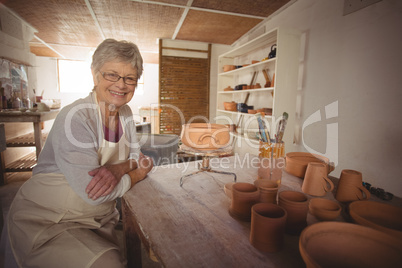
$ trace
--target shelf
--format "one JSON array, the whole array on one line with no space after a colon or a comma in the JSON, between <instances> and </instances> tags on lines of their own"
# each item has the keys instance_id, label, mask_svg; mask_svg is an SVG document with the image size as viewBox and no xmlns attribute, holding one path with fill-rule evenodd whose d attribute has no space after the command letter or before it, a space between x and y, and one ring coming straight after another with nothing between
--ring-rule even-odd
<instances>
[{"instance_id":1,"label":"shelf","mask_svg":"<svg viewBox=\"0 0 402 268\"><path fill-rule=\"evenodd\" d=\"M254 89L240 90L224 91L218 91L218 94L231 94L248 93L258 92L267 91L273 91L274 89L274 87L271 87L267 88L262 88Z\"/></svg>"},{"instance_id":2,"label":"shelf","mask_svg":"<svg viewBox=\"0 0 402 268\"><path fill-rule=\"evenodd\" d=\"M229 111L219 109L216 111L221 112L222 112L235 115L253 116L257 115L255 114L243 113L239 112L235 112ZM263 117L267 118L271 118L273 116L271 115L267 115Z\"/></svg>"},{"instance_id":3,"label":"shelf","mask_svg":"<svg viewBox=\"0 0 402 268\"><path fill-rule=\"evenodd\" d=\"M36 153L34 152L32 152L17 160L7 165L6 164L5 172L23 172L32 171L32 170L36 165L37 164L36 157Z\"/></svg>"},{"instance_id":4,"label":"shelf","mask_svg":"<svg viewBox=\"0 0 402 268\"><path fill-rule=\"evenodd\" d=\"M230 71L219 73L219 76L230 76L245 72L250 71L261 71L266 68L267 65L272 64L276 62L277 58L276 57L271 59L270 59L253 64Z\"/></svg>"},{"instance_id":5,"label":"shelf","mask_svg":"<svg viewBox=\"0 0 402 268\"><path fill-rule=\"evenodd\" d=\"M277 41L277 36L278 34L277 29L275 29L258 37L234 49L228 52L221 55L220 57L230 58L234 58L242 55L251 51L264 47L268 44L273 43Z\"/></svg>"},{"instance_id":6,"label":"shelf","mask_svg":"<svg viewBox=\"0 0 402 268\"><path fill-rule=\"evenodd\" d=\"M6 142L7 147L35 147L34 133L29 133L24 135L23 135L9 139ZM42 139L43 143L44 143L48 135L48 133L42 133Z\"/></svg>"}]
</instances>

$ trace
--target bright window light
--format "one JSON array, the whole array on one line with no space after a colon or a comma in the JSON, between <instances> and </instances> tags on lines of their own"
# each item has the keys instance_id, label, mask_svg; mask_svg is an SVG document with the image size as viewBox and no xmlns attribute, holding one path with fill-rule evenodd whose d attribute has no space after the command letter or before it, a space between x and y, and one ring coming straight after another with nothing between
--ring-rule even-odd
<instances>
[{"instance_id":1,"label":"bright window light","mask_svg":"<svg viewBox=\"0 0 402 268\"><path fill-rule=\"evenodd\" d=\"M86 61L59 60L58 61L59 87L60 92L67 93L75 93L79 92L81 93L88 92L92 91L94 85L90 67L90 63Z\"/></svg>"}]
</instances>

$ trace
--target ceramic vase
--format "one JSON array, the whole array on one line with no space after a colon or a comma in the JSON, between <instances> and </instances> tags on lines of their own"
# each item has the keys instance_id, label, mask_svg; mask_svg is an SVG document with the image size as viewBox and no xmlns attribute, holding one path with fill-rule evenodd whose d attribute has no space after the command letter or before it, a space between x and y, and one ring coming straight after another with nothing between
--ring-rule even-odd
<instances>
[{"instance_id":1,"label":"ceramic vase","mask_svg":"<svg viewBox=\"0 0 402 268\"><path fill-rule=\"evenodd\" d=\"M235 183L232 187L232 197L231 204L229 210L229 214L234 218L243 221L250 222L251 218L251 207L258 202L259 198L259 191L257 187L252 184L248 183Z\"/></svg>"},{"instance_id":2,"label":"ceramic vase","mask_svg":"<svg viewBox=\"0 0 402 268\"><path fill-rule=\"evenodd\" d=\"M278 184L268 179L257 179L254 183L254 184L259 190L260 195L259 196L259 202L264 203L270 203L277 204L277 200Z\"/></svg>"},{"instance_id":3,"label":"ceramic vase","mask_svg":"<svg viewBox=\"0 0 402 268\"><path fill-rule=\"evenodd\" d=\"M250 239L250 243L256 248L261 251L268 252L277 252L283 248L284 237L286 222L287 213L284 209L277 205L268 203L257 203L252 208L251 224Z\"/></svg>"},{"instance_id":4,"label":"ceramic vase","mask_svg":"<svg viewBox=\"0 0 402 268\"><path fill-rule=\"evenodd\" d=\"M325 196L327 192L331 192L334 188L334 184L327 176L327 166L323 163L314 162L310 162L307 167L305 175L302 186L302 191L307 194L314 196Z\"/></svg>"},{"instance_id":5,"label":"ceramic vase","mask_svg":"<svg viewBox=\"0 0 402 268\"><path fill-rule=\"evenodd\" d=\"M350 202L360 200L366 200L370 198L370 193L362 184L362 173L358 171L345 169L346 170L342 170L339 181L335 197L339 202Z\"/></svg>"},{"instance_id":6,"label":"ceramic vase","mask_svg":"<svg viewBox=\"0 0 402 268\"><path fill-rule=\"evenodd\" d=\"M307 225L308 202L308 199L306 195L300 192L292 191L283 191L278 194L278 204L287 211L286 233L294 235L298 235Z\"/></svg>"}]
</instances>

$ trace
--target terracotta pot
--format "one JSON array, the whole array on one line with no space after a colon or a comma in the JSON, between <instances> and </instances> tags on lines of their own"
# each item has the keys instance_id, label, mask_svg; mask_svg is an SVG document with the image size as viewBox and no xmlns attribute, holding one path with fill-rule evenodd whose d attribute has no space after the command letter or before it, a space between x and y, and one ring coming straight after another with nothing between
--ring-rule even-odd
<instances>
[{"instance_id":1,"label":"terracotta pot","mask_svg":"<svg viewBox=\"0 0 402 268\"><path fill-rule=\"evenodd\" d=\"M229 182L231 183L226 183L224 186L224 191L226 195L230 198L232 198L232 189L234 182Z\"/></svg>"},{"instance_id":2,"label":"terracotta pot","mask_svg":"<svg viewBox=\"0 0 402 268\"><path fill-rule=\"evenodd\" d=\"M358 224L370 227L389 234L394 237L399 238L402 242L402 208L387 204L371 201L354 201L349 206L349 213L352 219Z\"/></svg>"},{"instance_id":3,"label":"terracotta pot","mask_svg":"<svg viewBox=\"0 0 402 268\"><path fill-rule=\"evenodd\" d=\"M183 125L181 135L181 140L183 144L191 148L194 148L200 150L212 150L220 148L227 146L230 142L230 138L229 129L227 126L218 124L198 123L192 123Z\"/></svg>"},{"instance_id":4,"label":"terracotta pot","mask_svg":"<svg viewBox=\"0 0 402 268\"><path fill-rule=\"evenodd\" d=\"M259 189L260 194L259 198L259 202L264 203L268 203L277 204L277 196L278 188L279 188L278 184L273 181L269 179L258 179L254 181L254 185Z\"/></svg>"},{"instance_id":5,"label":"terracotta pot","mask_svg":"<svg viewBox=\"0 0 402 268\"><path fill-rule=\"evenodd\" d=\"M269 159L271 158L260 157L259 160L260 158L258 169L258 179L269 179L275 182L280 186L282 177L282 171L285 166L285 159L283 158Z\"/></svg>"},{"instance_id":6,"label":"terracotta pot","mask_svg":"<svg viewBox=\"0 0 402 268\"><path fill-rule=\"evenodd\" d=\"M252 209L251 227L250 236L250 243L256 248L261 251L268 252L277 252L283 248L285 227L287 214L285 210L277 205L273 204L265 203L258 203L253 206Z\"/></svg>"},{"instance_id":7,"label":"terracotta pot","mask_svg":"<svg viewBox=\"0 0 402 268\"><path fill-rule=\"evenodd\" d=\"M224 109L228 111L237 111L237 103L233 102L225 102L223 103L224 105Z\"/></svg>"},{"instance_id":8,"label":"terracotta pot","mask_svg":"<svg viewBox=\"0 0 402 268\"><path fill-rule=\"evenodd\" d=\"M249 222L251 219L251 207L258 202L259 198L259 191L257 187L252 184L248 183L235 183L232 187L232 199L231 204L229 210L229 214L234 218L243 221Z\"/></svg>"},{"instance_id":9,"label":"terracotta pot","mask_svg":"<svg viewBox=\"0 0 402 268\"><path fill-rule=\"evenodd\" d=\"M402 249L402 240L396 238L371 228L354 224L341 222L320 222L312 225L308 227L301 233L299 241L299 247L300 253L307 267L363 267L368 268L373 267L400 267L401 263Z\"/></svg>"},{"instance_id":10,"label":"terracotta pot","mask_svg":"<svg viewBox=\"0 0 402 268\"><path fill-rule=\"evenodd\" d=\"M224 88L224 91L233 91L234 89L230 86L226 87L228 88Z\"/></svg>"},{"instance_id":11,"label":"terracotta pot","mask_svg":"<svg viewBox=\"0 0 402 268\"><path fill-rule=\"evenodd\" d=\"M302 186L302 191L307 194L314 196L325 196L327 192L331 192L334 188L334 184L327 176L327 168L325 164L316 162L310 162L307 167L305 175Z\"/></svg>"},{"instance_id":12,"label":"terracotta pot","mask_svg":"<svg viewBox=\"0 0 402 268\"><path fill-rule=\"evenodd\" d=\"M369 191L362 185L362 173L358 171L352 170L348 170L344 169L346 170L342 170L337 189L335 198L341 202L350 202L360 200L365 200L369 199L371 195Z\"/></svg>"},{"instance_id":13,"label":"terracotta pot","mask_svg":"<svg viewBox=\"0 0 402 268\"><path fill-rule=\"evenodd\" d=\"M334 166L333 163L330 163L329 159L323 156L317 155L319 154L314 154L302 152L292 152L286 154L286 172L300 178L304 178L308 163L312 162L325 163L327 166L327 174L328 174L334 170Z\"/></svg>"},{"instance_id":14,"label":"terracotta pot","mask_svg":"<svg viewBox=\"0 0 402 268\"><path fill-rule=\"evenodd\" d=\"M289 234L296 235L300 233L307 225L308 202L307 196L302 193L294 191L283 191L278 194L278 204L286 210L287 212L286 232Z\"/></svg>"},{"instance_id":15,"label":"terracotta pot","mask_svg":"<svg viewBox=\"0 0 402 268\"><path fill-rule=\"evenodd\" d=\"M309 210L310 214L314 215L317 219L324 221L327 221L334 220L339 216L341 211L341 207L337 202L330 200L322 198L314 198L310 200L309 205Z\"/></svg>"},{"instance_id":16,"label":"terracotta pot","mask_svg":"<svg viewBox=\"0 0 402 268\"><path fill-rule=\"evenodd\" d=\"M235 69L235 65L224 65L223 68L224 73L225 72L230 71Z\"/></svg>"}]
</instances>

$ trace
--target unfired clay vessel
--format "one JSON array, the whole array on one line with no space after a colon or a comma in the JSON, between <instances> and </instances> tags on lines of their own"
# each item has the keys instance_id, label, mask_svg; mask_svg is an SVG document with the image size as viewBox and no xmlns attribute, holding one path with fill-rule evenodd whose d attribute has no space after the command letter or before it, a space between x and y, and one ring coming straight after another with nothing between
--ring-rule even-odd
<instances>
[{"instance_id":1,"label":"unfired clay vessel","mask_svg":"<svg viewBox=\"0 0 402 268\"><path fill-rule=\"evenodd\" d=\"M229 129L226 125L203 123L194 123L190 124L186 124L182 126L181 139L182 143L188 147L200 150L212 150L224 147L230 144L230 138Z\"/></svg>"},{"instance_id":2,"label":"unfired clay vessel","mask_svg":"<svg viewBox=\"0 0 402 268\"><path fill-rule=\"evenodd\" d=\"M301 233L299 241L299 249L302 257L307 267L351 267L377 268L380 267L400 267L402 255L402 240L396 238L371 228L351 223L337 222L320 222L312 225L308 227Z\"/></svg>"},{"instance_id":3,"label":"unfired clay vessel","mask_svg":"<svg viewBox=\"0 0 402 268\"><path fill-rule=\"evenodd\" d=\"M307 167L305 175L302 186L302 191L307 194L314 196L325 196L327 192L331 192L334 188L334 184L327 176L327 168L325 164L316 162L310 162Z\"/></svg>"},{"instance_id":4,"label":"unfired clay vessel","mask_svg":"<svg viewBox=\"0 0 402 268\"><path fill-rule=\"evenodd\" d=\"M317 154L313 154L304 152L292 152L286 154L286 172L300 178L304 178L308 163L313 162L321 162L326 164L327 166L327 174L334 170L334 165L329 160L329 159L323 156Z\"/></svg>"},{"instance_id":5,"label":"unfired clay vessel","mask_svg":"<svg viewBox=\"0 0 402 268\"><path fill-rule=\"evenodd\" d=\"M287 212L286 233L294 235L300 234L300 233L307 225L308 202L308 199L306 195L300 192L292 191L283 191L278 194L278 204L286 210Z\"/></svg>"},{"instance_id":6,"label":"unfired clay vessel","mask_svg":"<svg viewBox=\"0 0 402 268\"><path fill-rule=\"evenodd\" d=\"M259 191L257 187L252 184L248 183L243 183L239 182L232 185L232 197L231 204L229 210L229 214L234 218L243 221L249 222L251 219L251 207L258 202L259 198Z\"/></svg>"},{"instance_id":7,"label":"unfired clay vessel","mask_svg":"<svg viewBox=\"0 0 402 268\"><path fill-rule=\"evenodd\" d=\"M277 196L278 188L279 188L278 184L268 179L258 179L254 181L254 185L259 189L260 194L259 198L259 202L264 203L270 203L277 204Z\"/></svg>"},{"instance_id":8,"label":"unfired clay vessel","mask_svg":"<svg viewBox=\"0 0 402 268\"><path fill-rule=\"evenodd\" d=\"M338 201L345 203L360 200L366 200L370 198L370 193L362 184L362 173L358 171L346 169L342 170L337 189L335 197Z\"/></svg>"},{"instance_id":9,"label":"unfired clay vessel","mask_svg":"<svg viewBox=\"0 0 402 268\"><path fill-rule=\"evenodd\" d=\"M349 213L351 217L356 223L373 228L391 235L398 238L402 241L402 208L394 206L389 204L381 203L373 201L354 201L349 206Z\"/></svg>"},{"instance_id":10,"label":"unfired clay vessel","mask_svg":"<svg viewBox=\"0 0 402 268\"><path fill-rule=\"evenodd\" d=\"M283 248L285 227L286 223L286 218L287 214L285 210L277 205L268 203L258 203L253 206L252 209L251 227L250 234L250 243L256 248L261 251L268 252L277 252Z\"/></svg>"},{"instance_id":11,"label":"unfired clay vessel","mask_svg":"<svg viewBox=\"0 0 402 268\"><path fill-rule=\"evenodd\" d=\"M314 198L310 200L309 205L309 212L318 219L322 221L327 221L334 220L339 216L341 211L341 207L337 202L330 200L322 198Z\"/></svg>"}]
</instances>

